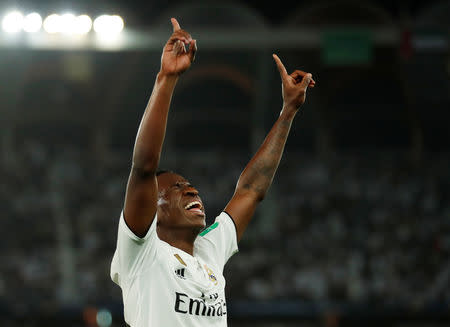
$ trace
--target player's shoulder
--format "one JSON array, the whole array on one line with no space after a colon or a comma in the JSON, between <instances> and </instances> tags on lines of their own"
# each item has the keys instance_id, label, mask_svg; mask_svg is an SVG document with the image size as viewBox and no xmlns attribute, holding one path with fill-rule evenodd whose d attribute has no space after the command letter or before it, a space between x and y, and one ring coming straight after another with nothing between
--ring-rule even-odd
<instances>
[{"instance_id":1,"label":"player's shoulder","mask_svg":"<svg viewBox=\"0 0 450 327\"><path fill-rule=\"evenodd\" d=\"M224 224L224 218L227 214L225 212L221 212L214 220L211 224L205 227L199 234L200 237L205 237L209 235L214 231L220 227Z\"/></svg>"},{"instance_id":2,"label":"player's shoulder","mask_svg":"<svg viewBox=\"0 0 450 327\"><path fill-rule=\"evenodd\" d=\"M227 234L232 231L236 231L236 227L235 223L233 219L226 211L222 211L215 219L213 223L204 228L199 234L199 238L198 239L214 237L212 235L223 234L223 233Z\"/></svg>"},{"instance_id":3,"label":"player's shoulder","mask_svg":"<svg viewBox=\"0 0 450 327\"><path fill-rule=\"evenodd\" d=\"M200 238L201 237L204 237L208 235L208 234L214 230L219 226L220 223L221 222L216 219L212 224L208 226L199 233Z\"/></svg>"}]
</instances>

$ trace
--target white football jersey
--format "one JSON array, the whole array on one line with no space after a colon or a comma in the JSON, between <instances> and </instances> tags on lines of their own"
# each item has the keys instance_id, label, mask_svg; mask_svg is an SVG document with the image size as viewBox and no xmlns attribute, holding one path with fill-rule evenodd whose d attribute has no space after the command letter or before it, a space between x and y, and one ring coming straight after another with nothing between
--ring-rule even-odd
<instances>
[{"instance_id":1,"label":"white football jersey","mask_svg":"<svg viewBox=\"0 0 450 327\"><path fill-rule=\"evenodd\" d=\"M229 215L223 212L218 216L213 224L199 234L194 244L194 252L193 256L159 239L156 230L157 216L153 221L146 235L142 239L135 235L127 226L122 212L119 223L117 244L111 265L111 279L121 287L124 307L124 319L131 327L175 326L198 327L210 326L223 327L227 326L227 309L225 297L225 280L223 276L223 268L230 257L238 251L236 231L234 223Z\"/></svg>"}]
</instances>

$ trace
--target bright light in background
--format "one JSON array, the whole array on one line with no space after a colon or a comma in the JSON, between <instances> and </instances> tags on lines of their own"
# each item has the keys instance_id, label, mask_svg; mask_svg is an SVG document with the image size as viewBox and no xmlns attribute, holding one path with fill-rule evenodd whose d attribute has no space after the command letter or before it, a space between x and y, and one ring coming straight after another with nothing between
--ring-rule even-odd
<instances>
[{"instance_id":1,"label":"bright light in background","mask_svg":"<svg viewBox=\"0 0 450 327\"><path fill-rule=\"evenodd\" d=\"M74 24L74 33L80 35L86 34L89 33L92 28L92 20L89 16L85 15L81 15L76 17Z\"/></svg>"},{"instance_id":2,"label":"bright light in background","mask_svg":"<svg viewBox=\"0 0 450 327\"><path fill-rule=\"evenodd\" d=\"M112 316L109 310L105 309L102 309L98 311L96 317L96 321L99 327L110 327L112 323Z\"/></svg>"},{"instance_id":3,"label":"bright light in background","mask_svg":"<svg viewBox=\"0 0 450 327\"><path fill-rule=\"evenodd\" d=\"M89 16L85 14L81 15L75 15L71 13L66 13L60 14L54 13L44 18L38 13L34 12L30 13L25 16L20 11L12 11L3 17L2 26L4 30L9 33L17 33L22 30L28 33L34 33L38 32L42 29L49 34L59 34L69 36L85 35L91 32L92 28L96 33L99 41L108 46L116 44L122 40L119 35L124 28L124 20L118 15L101 15L94 20ZM82 38L76 38L78 41Z\"/></svg>"},{"instance_id":4,"label":"bright light in background","mask_svg":"<svg viewBox=\"0 0 450 327\"><path fill-rule=\"evenodd\" d=\"M24 20L23 23L23 30L27 32L32 33L38 32L41 28L42 24L42 20L41 16L37 13L31 13L27 15L26 15Z\"/></svg>"},{"instance_id":5,"label":"bright light in background","mask_svg":"<svg viewBox=\"0 0 450 327\"><path fill-rule=\"evenodd\" d=\"M45 19L43 23L43 27L46 32L51 34L58 33L61 29L61 16L57 14L52 14L45 18Z\"/></svg>"},{"instance_id":6,"label":"bright light in background","mask_svg":"<svg viewBox=\"0 0 450 327\"><path fill-rule=\"evenodd\" d=\"M76 34L81 35L89 33L92 28L92 19L86 15L82 15L76 16L70 13L67 13L62 15L54 14L47 17L44 21L44 27L45 31L51 34L58 33L69 34Z\"/></svg>"},{"instance_id":7,"label":"bright light in background","mask_svg":"<svg viewBox=\"0 0 450 327\"><path fill-rule=\"evenodd\" d=\"M119 34L123 30L124 26L124 21L120 16L116 15L101 15L95 19L93 24L95 32L102 38L112 38Z\"/></svg>"},{"instance_id":8,"label":"bright light in background","mask_svg":"<svg viewBox=\"0 0 450 327\"><path fill-rule=\"evenodd\" d=\"M17 11L13 11L4 17L2 23L3 30L9 33L16 33L20 31L22 29L24 17L23 17L22 13L21 13Z\"/></svg>"},{"instance_id":9,"label":"bright light in background","mask_svg":"<svg viewBox=\"0 0 450 327\"><path fill-rule=\"evenodd\" d=\"M76 19L75 15L74 15L70 13L66 13L66 14L61 15L59 19L59 28L60 28L58 32L66 34L72 34L74 33L75 25L75 19Z\"/></svg>"}]
</instances>

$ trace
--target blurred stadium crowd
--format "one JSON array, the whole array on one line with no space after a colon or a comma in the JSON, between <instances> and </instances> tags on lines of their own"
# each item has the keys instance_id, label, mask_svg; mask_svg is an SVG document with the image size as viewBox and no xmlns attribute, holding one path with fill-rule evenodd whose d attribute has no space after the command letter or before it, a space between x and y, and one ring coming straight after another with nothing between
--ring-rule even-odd
<instances>
[{"instance_id":1,"label":"blurred stadium crowd","mask_svg":"<svg viewBox=\"0 0 450 327\"><path fill-rule=\"evenodd\" d=\"M289 154L283 159L266 206L262 208L272 213L268 221L259 213L241 242L239 251L225 267L230 301L245 299L259 300L296 298L311 301L386 304L405 304L412 307L433 303L450 303L449 275L450 263L450 177L448 156L430 156L420 169L413 167L400 153L366 152L359 154L338 154L326 161L307 154ZM119 289L109 280L109 266L115 246L118 217L121 209L130 162L129 156L119 152L110 154L106 166L98 167L84 149L74 144L62 144L53 149L46 144L30 139L14 153L9 153L2 161L4 176L0 191L1 211L10 219L4 220L0 234L2 256L0 282L0 300L15 312L40 309L45 312L64 302L92 304L121 301ZM200 190L205 202L209 220L222 209L230 196L242 166L242 157L224 152L205 155L199 160L199 155L184 153L182 161L166 162L170 168L183 174ZM64 265L71 264L65 257L72 252L73 270L69 299L64 293ZM63 216L68 227L66 232L59 227ZM64 253L66 247L74 249Z\"/></svg>"}]
</instances>

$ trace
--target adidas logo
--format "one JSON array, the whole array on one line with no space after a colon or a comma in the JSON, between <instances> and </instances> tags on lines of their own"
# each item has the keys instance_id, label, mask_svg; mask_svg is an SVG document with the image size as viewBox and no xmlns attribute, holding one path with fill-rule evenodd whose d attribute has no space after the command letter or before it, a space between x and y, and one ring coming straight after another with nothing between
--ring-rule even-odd
<instances>
[{"instance_id":1,"label":"adidas logo","mask_svg":"<svg viewBox=\"0 0 450 327\"><path fill-rule=\"evenodd\" d=\"M175 270L175 274L179 277L183 279L185 279L185 268L183 268Z\"/></svg>"}]
</instances>

